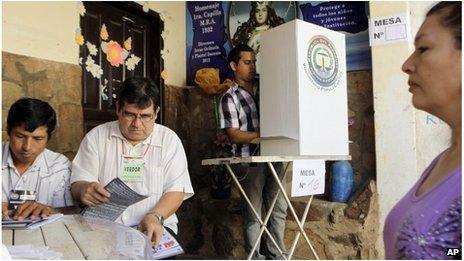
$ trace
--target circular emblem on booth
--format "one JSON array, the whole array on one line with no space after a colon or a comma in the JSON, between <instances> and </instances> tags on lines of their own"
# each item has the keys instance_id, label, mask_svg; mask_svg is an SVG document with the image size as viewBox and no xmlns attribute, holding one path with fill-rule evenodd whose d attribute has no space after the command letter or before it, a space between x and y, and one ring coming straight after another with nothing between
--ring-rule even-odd
<instances>
[{"instance_id":1,"label":"circular emblem on booth","mask_svg":"<svg viewBox=\"0 0 464 261\"><path fill-rule=\"evenodd\" d=\"M307 65L304 66L306 73L311 81L318 87L318 89L329 91L334 89L338 84L341 74L339 68L339 62L335 48L332 42L324 36L319 35L313 37L309 42L307 53Z\"/></svg>"}]
</instances>

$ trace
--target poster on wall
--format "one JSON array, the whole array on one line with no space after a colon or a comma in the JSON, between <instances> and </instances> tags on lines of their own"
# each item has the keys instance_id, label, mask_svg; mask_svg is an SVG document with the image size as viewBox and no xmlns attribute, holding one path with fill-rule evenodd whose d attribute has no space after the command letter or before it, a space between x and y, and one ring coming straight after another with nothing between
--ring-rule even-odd
<instances>
[{"instance_id":1,"label":"poster on wall","mask_svg":"<svg viewBox=\"0 0 464 261\"><path fill-rule=\"evenodd\" d=\"M254 1L212 2L187 2L186 24L187 38L187 85L194 85L195 74L199 69L211 67L220 69L220 74L221 82L227 78L232 78L232 73L229 68L227 60L227 55L234 45L245 43L252 47L257 54L257 63L259 63L259 46L260 33L264 31L294 19L296 19L298 11L296 2L272 1L264 1L258 2Z\"/></svg>"},{"instance_id":2,"label":"poster on wall","mask_svg":"<svg viewBox=\"0 0 464 261\"><path fill-rule=\"evenodd\" d=\"M345 34L347 62L347 71L364 70L371 70L371 56L369 42L368 19L368 2L360 1L355 2L337 1L321 2L323 1L299 1L299 16L302 20L325 27L332 30L341 32Z\"/></svg>"},{"instance_id":3,"label":"poster on wall","mask_svg":"<svg viewBox=\"0 0 464 261\"><path fill-rule=\"evenodd\" d=\"M228 5L220 1L209 2L203 1L194 2L190 0L187 4L186 30L187 34L187 85L194 85L194 80L196 71L202 68L219 68L221 81L231 76L228 68L226 44L228 41L228 37L226 33L225 17L228 10Z\"/></svg>"},{"instance_id":4,"label":"poster on wall","mask_svg":"<svg viewBox=\"0 0 464 261\"><path fill-rule=\"evenodd\" d=\"M292 20L294 20L297 16L297 7L295 2L271 1L252 1L254 2L241 1L231 2L231 4L228 19L228 35L233 46L240 44L246 44L255 50L256 57L256 70L259 74L260 54L260 33Z\"/></svg>"},{"instance_id":5,"label":"poster on wall","mask_svg":"<svg viewBox=\"0 0 464 261\"><path fill-rule=\"evenodd\" d=\"M186 55L187 67L187 85L195 85L194 81L196 72L203 68L218 68L220 72L220 78L221 82L227 78L232 79L232 73L227 62L227 55L234 45L245 43L252 47L256 51L257 65L257 70L259 74L260 48L260 33L296 18L334 30L344 33L346 37L347 71L366 70L371 69L371 57L369 44L368 21L368 2L354 2L332 1L328 2L316 1L234 1L230 2L224 1L187 1L186 6L186 34L187 50Z\"/></svg>"}]
</instances>

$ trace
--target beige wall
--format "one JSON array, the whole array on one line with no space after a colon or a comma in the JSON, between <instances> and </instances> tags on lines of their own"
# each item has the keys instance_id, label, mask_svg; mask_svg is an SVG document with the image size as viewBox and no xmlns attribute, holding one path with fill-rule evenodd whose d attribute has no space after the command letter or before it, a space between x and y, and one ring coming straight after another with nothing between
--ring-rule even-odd
<instances>
[{"instance_id":1,"label":"beige wall","mask_svg":"<svg viewBox=\"0 0 464 261\"><path fill-rule=\"evenodd\" d=\"M164 44L165 52L168 52L165 57L165 69L168 73L168 77L166 81L167 84L177 86L182 86L186 85L186 24L185 20L186 18L185 7L186 5L184 1L166 1L162 2L158 1L151 1L147 4L152 10L165 15L165 30L166 36Z\"/></svg>"},{"instance_id":2,"label":"beige wall","mask_svg":"<svg viewBox=\"0 0 464 261\"><path fill-rule=\"evenodd\" d=\"M409 42L395 43L372 47L372 62L375 126L377 177L381 231L382 232L385 219L391 209L415 183L425 168L435 156L445 148L448 142L449 130L444 123L427 124L427 114L414 108L411 102L411 95L408 91L407 75L401 71L401 65L414 50L413 39ZM373 18L404 13L410 14L410 20L412 36L414 37L423 21L426 11L432 6L434 2L370 2L370 16ZM378 249L383 251L383 241L381 232L378 242Z\"/></svg>"},{"instance_id":3,"label":"beige wall","mask_svg":"<svg viewBox=\"0 0 464 261\"><path fill-rule=\"evenodd\" d=\"M76 2L58 2L3 2L2 14L3 16L2 23L3 34L2 39L3 51L54 61L78 64L78 46L74 41L75 31L79 26L79 16ZM168 72L169 76L166 83L171 85L180 86L185 85L185 47L185 2L149 2L148 6L152 9L159 12L164 11L166 36L165 43L165 49L167 53L165 57L165 68Z\"/></svg>"},{"instance_id":4,"label":"beige wall","mask_svg":"<svg viewBox=\"0 0 464 261\"><path fill-rule=\"evenodd\" d=\"M78 64L78 57L79 53L78 46L74 41L75 30L79 25L79 16L76 2L3 2L2 15L2 29L3 33L2 38L2 49L7 52L55 61L74 64Z\"/></svg>"},{"instance_id":5,"label":"beige wall","mask_svg":"<svg viewBox=\"0 0 464 261\"><path fill-rule=\"evenodd\" d=\"M417 156L415 146L415 112L411 104L411 96L408 92L407 77L400 69L403 62L409 55L409 46L407 42L402 42L371 47L372 56L373 91L375 116L376 161L377 171L377 181L379 196L379 205L381 232L382 233L385 218L391 208L405 193L412 185L416 179L417 171L416 160ZM380 17L408 12L410 5L406 2L370 2L370 19ZM382 234L379 234L378 250L383 252L383 245Z\"/></svg>"}]
</instances>

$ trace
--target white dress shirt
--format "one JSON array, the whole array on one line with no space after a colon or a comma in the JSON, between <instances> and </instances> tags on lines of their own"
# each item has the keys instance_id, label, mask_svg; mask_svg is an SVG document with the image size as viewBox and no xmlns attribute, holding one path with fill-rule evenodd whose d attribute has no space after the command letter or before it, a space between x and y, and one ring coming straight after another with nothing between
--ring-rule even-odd
<instances>
[{"instance_id":1,"label":"white dress shirt","mask_svg":"<svg viewBox=\"0 0 464 261\"><path fill-rule=\"evenodd\" d=\"M21 176L14 165L8 143L3 144L2 161L2 202L8 202L8 198L11 190L32 190L36 191L36 199L39 203L54 207L61 207L72 206L73 202L70 190L70 183L71 163L65 155L46 149L40 154L37 157L31 166L30 166Z\"/></svg>"},{"instance_id":2,"label":"white dress shirt","mask_svg":"<svg viewBox=\"0 0 464 261\"><path fill-rule=\"evenodd\" d=\"M146 140L134 146L129 143L120 131L118 121L113 121L98 126L93 129L84 137L77 154L72 163L72 169L71 184L77 181L98 182L104 186L121 174L123 146L126 155L141 156L147 150L144 159L145 163L144 167L143 182L124 182L131 188L138 193L149 197L127 208L116 221L129 226L134 226L139 224L147 212L153 209L165 192L185 192L184 200L192 196L194 192L190 180L185 152L179 138L173 131L166 127L155 123L153 132ZM178 220L175 214L165 219L165 225L177 233L177 226Z\"/></svg>"}]
</instances>

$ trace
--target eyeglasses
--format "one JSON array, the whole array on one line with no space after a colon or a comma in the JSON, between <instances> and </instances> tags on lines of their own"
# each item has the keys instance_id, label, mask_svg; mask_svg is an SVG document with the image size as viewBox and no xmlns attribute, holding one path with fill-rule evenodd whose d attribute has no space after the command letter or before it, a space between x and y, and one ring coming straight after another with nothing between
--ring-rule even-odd
<instances>
[{"instance_id":1,"label":"eyeglasses","mask_svg":"<svg viewBox=\"0 0 464 261\"><path fill-rule=\"evenodd\" d=\"M124 111L122 113L123 118L127 120L132 122L133 121L138 118L140 118L141 121L145 123L149 122L154 119L154 114L142 114L140 115Z\"/></svg>"}]
</instances>

